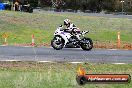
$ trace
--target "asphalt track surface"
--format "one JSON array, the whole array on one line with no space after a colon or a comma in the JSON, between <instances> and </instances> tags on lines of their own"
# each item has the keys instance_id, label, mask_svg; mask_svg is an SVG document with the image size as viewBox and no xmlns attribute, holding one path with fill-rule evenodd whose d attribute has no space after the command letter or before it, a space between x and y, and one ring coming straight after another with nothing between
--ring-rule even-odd
<instances>
[{"instance_id":1,"label":"asphalt track surface","mask_svg":"<svg viewBox=\"0 0 132 88\"><path fill-rule=\"evenodd\" d=\"M103 49L105 50L99 49L94 49L90 51L85 51L80 48L79 49L71 48L64 48L61 50L55 50L52 48L40 47L42 48L30 47L22 47L6 46L0 46L0 61L11 61L15 60L20 61L47 61L64 62L62 61L71 62L84 62L101 63L132 63L132 51L130 50L109 50Z\"/></svg>"}]
</instances>

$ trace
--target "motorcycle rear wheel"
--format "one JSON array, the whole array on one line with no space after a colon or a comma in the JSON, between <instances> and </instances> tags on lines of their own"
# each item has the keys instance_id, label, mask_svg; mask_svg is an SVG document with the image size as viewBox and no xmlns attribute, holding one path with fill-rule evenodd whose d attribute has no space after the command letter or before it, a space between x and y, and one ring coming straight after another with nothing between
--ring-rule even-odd
<instances>
[{"instance_id":1,"label":"motorcycle rear wheel","mask_svg":"<svg viewBox=\"0 0 132 88\"><path fill-rule=\"evenodd\" d=\"M63 39L59 36L55 36L51 41L51 45L54 49L59 50L60 50L64 47L64 43Z\"/></svg>"}]
</instances>

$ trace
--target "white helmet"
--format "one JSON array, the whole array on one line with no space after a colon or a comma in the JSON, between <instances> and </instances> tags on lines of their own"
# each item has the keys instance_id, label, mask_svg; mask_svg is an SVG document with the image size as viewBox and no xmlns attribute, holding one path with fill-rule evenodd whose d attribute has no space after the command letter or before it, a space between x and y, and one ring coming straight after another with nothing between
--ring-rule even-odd
<instances>
[{"instance_id":1,"label":"white helmet","mask_svg":"<svg viewBox=\"0 0 132 88\"><path fill-rule=\"evenodd\" d=\"M65 19L64 21L64 25L67 25L71 22L70 21L69 19Z\"/></svg>"}]
</instances>

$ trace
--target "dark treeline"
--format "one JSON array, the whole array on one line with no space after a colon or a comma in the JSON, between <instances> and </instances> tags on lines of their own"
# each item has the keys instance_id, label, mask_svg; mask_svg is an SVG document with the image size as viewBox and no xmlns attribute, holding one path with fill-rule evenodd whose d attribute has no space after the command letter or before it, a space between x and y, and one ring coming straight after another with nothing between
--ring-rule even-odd
<instances>
[{"instance_id":1,"label":"dark treeline","mask_svg":"<svg viewBox=\"0 0 132 88\"><path fill-rule=\"evenodd\" d=\"M132 12L132 0L18 0L17 1L24 2L28 2L34 7L40 6L41 7L53 7L57 9L67 9L80 10L84 11L88 10L94 12L99 12L103 11L112 12L118 11L116 12L121 12L122 10L126 12ZM6 0L0 0L1 1L8 1ZM9 0L10 1L15 1L17 0ZM120 1L125 1L123 2Z\"/></svg>"},{"instance_id":2,"label":"dark treeline","mask_svg":"<svg viewBox=\"0 0 132 88\"><path fill-rule=\"evenodd\" d=\"M132 13L132 0L40 0L37 2L41 3L39 5L43 7L50 6L57 8L64 9L68 9L79 10L86 11L84 10L89 10L93 12L107 11L112 12L118 11L118 12L122 11L122 10L127 12L131 11ZM123 1L125 2L120 2Z\"/></svg>"}]
</instances>

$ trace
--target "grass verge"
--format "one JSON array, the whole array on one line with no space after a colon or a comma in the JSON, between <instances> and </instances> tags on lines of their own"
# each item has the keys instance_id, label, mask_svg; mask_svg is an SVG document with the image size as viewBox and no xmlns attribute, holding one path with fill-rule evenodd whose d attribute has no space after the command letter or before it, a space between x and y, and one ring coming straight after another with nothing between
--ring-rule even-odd
<instances>
[{"instance_id":1,"label":"grass verge","mask_svg":"<svg viewBox=\"0 0 132 88\"><path fill-rule=\"evenodd\" d=\"M77 14L69 13L56 13L46 12L46 11L42 13L35 13L29 14L31 13L25 13L10 11L0 11L0 44L3 44L4 42L3 34L4 36L5 32L8 36L7 41L9 45L14 45L14 43L20 44L24 44L31 43L31 35L34 34L35 34L35 42L38 43L50 43L50 41L53 37L53 34L57 27L61 24L63 24L63 20L67 18L71 19L71 21L77 25L81 30L88 30L91 32L86 36L88 36L93 39L93 41L101 42L105 42L116 43L117 41L117 32L120 31L121 33L121 42L123 42L132 43L132 30L131 32L132 24L131 26L132 21L131 19L123 18L113 18L103 17L85 16L81 16Z\"/></svg>"},{"instance_id":2,"label":"grass verge","mask_svg":"<svg viewBox=\"0 0 132 88\"><path fill-rule=\"evenodd\" d=\"M76 76L78 68L80 65L84 67L85 68L87 73L92 74L111 74L109 73L116 74L128 74L132 75L132 64L114 65L116 64L95 64L91 63L77 64L72 64L64 62L62 64L61 62L55 63L46 63L28 62L0 62L0 88L130 88L132 87L132 83L128 84L87 84L83 86L78 85L76 81Z\"/></svg>"}]
</instances>

